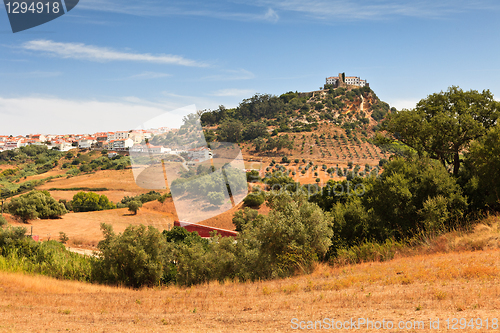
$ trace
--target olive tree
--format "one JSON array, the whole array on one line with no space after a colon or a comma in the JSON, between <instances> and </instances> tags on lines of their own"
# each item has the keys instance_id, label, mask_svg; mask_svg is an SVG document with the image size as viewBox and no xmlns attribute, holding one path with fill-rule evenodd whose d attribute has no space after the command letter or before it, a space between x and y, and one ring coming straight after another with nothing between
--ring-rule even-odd
<instances>
[{"instance_id":1,"label":"olive tree","mask_svg":"<svg viewBox=\"0 0 500 333\"><path fill-rule=\"evenodd\" d=\"M484 135L490 127L494 126L499 116L500 108L500 103L494 100L492 93L488 90L484 90L481 93L475 90L464 91L458 87L452 86L445 92L435 93L419 101L414 109L398 111L389 114L382 127L395 138L417 151L420 156L426 154L432 158L439 160L445 167L451 166L454 175L458 174L461 161L460 154L463 150L468 148L470 143Z\"/></svg>"},{"instance_id":2,"label":"olive tree","mask_svg":"<svg viewBox=\"0 0 500 333\"><path fill-rule=\"evenodd\" d=\"M50 219L57 218L67 213L67 211L64 204L58 202L52 197L48 191L33 191L31 192L12 199L7 208L12 215L20 217L25 224L29 220L38 218L43 219Z\"/></svg>"}]
</instances>

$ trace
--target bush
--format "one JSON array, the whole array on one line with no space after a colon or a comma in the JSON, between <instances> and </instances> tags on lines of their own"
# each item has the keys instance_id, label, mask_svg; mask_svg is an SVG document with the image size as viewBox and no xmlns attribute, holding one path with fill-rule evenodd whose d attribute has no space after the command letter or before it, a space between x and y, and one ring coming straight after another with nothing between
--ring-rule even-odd
<instances>
[{"instance_id":1,"label":"bush","mask_svg":"<svg viewBox=\"0 0 500 333\"><path fill-rule=\"evenodd\" d=\"M5 229L0 229L0 270L15 271L21 271L33 274L40 274L60 279L66 279L90 282L92 273L92 258L67 251L63 244L56 241L40 242L36 242L30 238L25 236L26 228L7 228Z\"/></svg>"},{"instance_id":2,"label":"bush","mask_svg":"<svg viewBox=\"0 0 500 333\"><path fill-rule=\"evenodd\" d=\"M157 199L159 202L163 204L167 198L171 198L172 196L173 195L169 192L170 193L166 193L161 196L159 196L161 197Z\"/></svg>"},{"instance_id":3,"label":"bush","mask_svg":"<svg viewBox=\"0 0 500 333\"><path fill-rule=\"evenodd\" d=\"M67 212L63 204L59 203L54 199L53 199L48 191L33 191L29 193L12 199L8 206L8 210L12 215L20 217L25 224L28 220L37 218L46 219L50 219L59 217L67 213Z\"/></svg>"},{"instance_id":4,"label":"bush","mask_svg":"<svg viewBox=\"0 0 500 333\"><path fill-rule=\"evenodd\" d=\"M252 170L246 173L247 182L258 182L260 179L259 171L257 170ZM269 171L268 169L267 171Z\"/></svg>"},{"instance_id":5,"label":"bush","mask_svg":"<svg viewBox=\"0 0 500 333\"><path fill-rule=\"evenodd\" d=\"M500 124L487 131L489 132L479 140L472 143L468 154L466 155L465 168L461 173L462 183L465 183L465 187L470 201L474 209L479 210L487 209L500 210L500 181L498 175L498 171L500 167Z\"/></svg>"},{"instance_id":6,"label":"bush","mask_svg":"<svg viewBox=\"0 0 500 333\"><path fill-rule=\"evenodd\" d=\"M59 241L63 244L65 244L69 239L70 238L66 235L67 234L63 232L59 232Z\"/></svg>"},{"instance_id":7,"label":"bush","mask_svg":"<svg viewBox=\"0 0 500 333\"><path fill-rule=\"evenodd\" d=\"M113 209L117 207L104 195L99 196L99 195L93 192L78 192L73 198L71 202L72 207L74 212L79 212L98 211L102 210Z\"/></svg>"},{"instance_id":8,"label":"bush","mask_svg":"<svg viewBox=\"0 0 500 333\"><path fill-rule=\"evenodd\" d=\"M115 235L111 226L105 224L101 224L101 230L103 230L104 238L97 246L100 251L99 260L95 262L93 275L95 280L113 284L122 284L136 288L143 286L153 286L158 285L162 279L171 262L172 251L165 239L159 231L151 226L147 227L143 226L128 226L122 234Z\"/></svg>"},{"instance_id":9,"label":"bush","mask_svg":"<svg viewBox=\"0 0 500 333\"><path fill-rule=\"evenodd\" d=\"M2 227L8 224L8 223L5 217L1 215L0 216L0 227Z\"/></svg>"},{"instance_id":10,"label":"bush","mask_svg":"<svg viewBox=\"0 0 500 333\"><path fill-rule=\"evenodd\" d=\"M158 200L162 197L161 193L154 191L150 191L150 192L136 196L132 197L127 196L122 199L121 201L122 207L120 208L128 207L128 204L132 201L140 201L142 204L148 202L156 200Z\"/></svg>"},{"instance_id":11,"label":"bush","mask_svg":"<svg viewBox=\"0 0 500 333\"><path fill-rule=\"evenodd\" d=\"M220 192L209 192L207 196L209 203L215 206L219 206L223 204L225 199L224 194Z\"/></svg>"},{"instance_id":12,"label":"bush","mask_svg":"<svg viewBox=\"0 0 500 333\"><path fill-rule=\"evenodd\" d=\"M91 165L87 164L82 164L79 168L80 171L83 172L90 172L92 169Z\"/></svg>"},{"instance_id":13,"label":"bush","mask_svg":"<svg viewBox=\"0 0 500 333\"><path fill-rule=\"evenodd\" d=\"M250 193L245 197L243 201L246 206L253 207L260 207L264 202L265 201L264 194L263 192L257 193L258 192L253 192L251 193Z\"/></svg>"},{"instance_id":14,"label":"bush","mask_svg":"<svg viewBox=\"0 0 500 333\"><path fill-rule=\"evenodd\" d=\"M379 162L379 166L382 167L388 162L387 159L380 159Z\"/></svg>"},{"instance_id":15,"label":"bush","mask_svg":"<svg viewBox=\"0 0 500 333\"><path fill-rule=\"evenodd\" d=\"M390 238L401 239L405 237L410 237L419 232L439 232L447 228L456 227L455 223L461 219L467 207L467 203L456 181L439 161L423 158L397 158L384 165L384 171L381 176L363 198L367 209L372 211L374 215L372 220L380 241Z\"/></svg>"},{"instance_id":16,"label":"bush","mask_svg":"<svg viewBox=\"0 0 500 333\"><path fill-rule=\"evenodd\" d=\"M68 201L65 199L60 199L59 202L60 203L64 205L67 211L72 211L73 209L71 202L72 201Z\"/></svg>"},{"instance_id":17,"label":"bush","mask_svg":"<svg viewBox=\"0 0 500 333\"><path fill-rule=\"evenodd\" d=\"M134 213L135 216L139 210L142 206L142 202L137 200L133 200L128 203L128 209L129 211Z\"/></svg>"}]
</instances>

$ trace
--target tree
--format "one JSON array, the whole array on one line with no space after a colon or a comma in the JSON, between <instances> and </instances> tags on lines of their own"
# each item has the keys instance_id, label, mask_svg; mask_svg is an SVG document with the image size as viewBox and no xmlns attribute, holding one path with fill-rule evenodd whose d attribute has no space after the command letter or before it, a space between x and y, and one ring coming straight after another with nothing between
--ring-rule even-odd
<instances>
[{"instance_id":1,"label":"tree","mask_svg":"<svg viewBox=\"0 0 500 333\"><path fill-rule=\"evenodd\" d=\"M500 125L496 125L483 137L479 140L471 144L470 150L466 157L465 163L469 170L467 177L468 182L465 187L469 198L472 202L475 208L482 209L486 203L489 208L500 209L500 180L497 173L500 169Z\"/></svg>"},{"instance_id":2,"label":"tree","mask_svg":"<svg viewBox=\"0 0 500 333\"><path fill-rule=\"evenodd\" d=\"M116 235L113 231L112 226L104 224L100 224L104 235L104 240L100 241L98 245L99 252L99 260L94 261L94 280L116 284L122 284L137 288L144 285L149 286L157 285L161 280L164 275L170 261L171 250L164 236L156 229L151 226L146 227L145 225L127 227L123 233Z\"/></svg>"},{"instance_id":3,"label":"tree","mask_svg":"<svg viewBox=\"0 0 500 333\"><path fill-rule=\"evenodd\" d=\"M225 120L219 127L217 132L219 137L219 142L229 142L236 143L240 141L242 137L242 132L243 126L241 122L237 120Z\"/></svg>"},{"instance_id":4,"label":"tree","mask_svg":"<svg viewBox=\"0 0 500 333\"><path fill-rule=\"evenodd\" d=\"M219 206L223 204L224 202L224 194L220 192L209 192L207 196L208 199L210 203L211 204L215 206Z\"/></svg>"},{"instance_id":5,"label":"tree","mask_svg":"<svg viewBox=\"0 0 500 333\"><path fill-rule=\"evenodd\" d=\"M267 128L267 127L264 123L260 121L256 121L251 123L247 125L243 131L243 139L246 140L252 140L259 137L264 137L268 135Z\"/></svg>"},{"instance_id":6,"label":"tree","mask_svg":"<svg viewBox=\"0 0 500 333\"><path fill-rule=\"evenodd\" d=\"M135 216L139 210L142 206L142 202L138 200L133 200L128 203L128 209L129 211L134 213Z\"/></svg>"},{"instance_id":7,"label":"tree","mask_svg":"<svg viewBox=\"0 0 500 333\"><path fill-rule=\"evenodd\" d=\"M394 237L399 239L410 236L422 231L427 232L440 232L446 227L455 227L454 223L461 219L467 207L467 203L457 182L438 161L431 158L400 158L394 159L384 165L384 171L381 176L373 185L362 198L364 206L373 214L370 220L373 227L371 235L381 241Z\"/></svg>"},{"instance_id":8,"label":"tree","mask_svg":"<svg viewBox=\"0 0 500 333\"><path fill-rule=\"evenodd\" d=\"M57 218L67 213L64 205L58 202L52 197L48 191L33 191L29 193L12 199L8 206L8 210L12 215L20 217L25 224L29 220L38 218L43 219L52 219Z\"/></svg>"},{"instance_id":9,"label":"tree","mask_svg":"<svg viewBox=\"0 0 500 333\"><path fill-rule=\"evenodd\" d=\"M464 91L458 87L452 86L445 92L435 93L419 101L415 109L399 111L389 114L381 129L386 130L394 137L417 151L420 157L427 153L431 158L439 160L445 167L452 166L454 176L458 174L461 161L460 154L463 150L468 148L471 141L479 138L485 134L489 128L495 125L500 113L500 103L494 100L493 96L489 90L485 90L481 93L475 90Z\"/></svg>"},{"instance_id":10,"label":"tree","mask_svg":"<svg viewBox=\"0 0 500 333\"><path fill-rule=\"evenodd\" d=\"M253 207L259 207L264 203L265 199L263 192L258 192L260 193L254 192L250 193L243 199L243 201L246 206Z\"/></svg>"},{"instance_id":11,"label":"tree","mask_svg":"<svg viewBox=\"0 0 500 333\"><path fill-rule=\"evenodd\" d=\"M117 207L104 195L99 196L99 195L93 192L78 192L73 198L71 202L72 207L74 212L79 212L98 211L102 210L113 209Z\"/></svg>"},{"instance_id":12,"label":"tree","mask_svg":"<svg viewBox=\"0 0 500 333\"><path fill-rule=\"evenodd\" d=\"M4 216L2 215L0 215L0 228L8 224L8 222Z\"/></svg>"}]
</instances>

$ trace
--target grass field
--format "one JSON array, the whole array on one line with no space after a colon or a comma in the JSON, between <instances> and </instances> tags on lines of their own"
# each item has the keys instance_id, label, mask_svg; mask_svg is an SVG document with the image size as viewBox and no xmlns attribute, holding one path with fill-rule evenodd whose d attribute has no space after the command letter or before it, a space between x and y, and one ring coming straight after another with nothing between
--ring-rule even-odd
<instances>
[{"instance_id":1,"label":"grass field","mask_svg":"<svg viewBox=\"0 0 500 333\"><path fill-rule=\"evenodd\" d=\"M32 276L15 273L0 272L0 332L202 332L292 332L292 318L298 318L295 322L320 321L327 318L342 322L364 318L373 321L383 321L414 328L386 330L390 332L456 332L456 329L447 328L446 319L465 318L469 324L472 318L475 326L481 320L485 323L499 317L500 303L500 218L494 216L486 219L470 233L452 232L426 242L415 248L404 251L391 261L366 263L333 267L319 263L312 274L277 280L240 283L231 281L217 282L186 288L172 286L136 290L56 280L41 276ZM440 318L439 330L429 328L429 318L435 323ZM363 326L360 332L372 332L377 330ZM472 331L490 332L484 328Z\"/></svg>"},{"instance_id":2,"label":"grass field","mask_svg":"<svg viewBox=\"0 0 500 333\"><path fill-rule=\"evenodd\" d=\"M116 232L123 232L128 225L151 225L160 230L169 229L173 227L174 220L177 219L171 200L166 200L164 204L156 202L145 203L143 207L139 211L137 215L132 215L127 208L93 212L73 213L68 213L59 219L43 220L34 220L27 224L15 222L11 225L25 227L30 233L33 226L33 234L39 235L42 240L55 239L59 239L59 232L64 232L69 238L68 246L74 246L91 249L95 248L97 244L102 238L102 232L100 228L101 223L111 224ZM13 222L13 218L9 218L9 221Z\"/></svg>"},{"instance_id":3,"label":"grass field","mask_svg":"<svg viewBox=\"0 0 500 333\"><path fill-rule=\"evenodd\" d=\"M383 263L370 263L335 268L325 265L318 265L313 274L281 280L247 283L228 282L207 284L188 288L176 287L134 290L91 285L12 273L0 273L0 332L59 332L63 331L96 332L237 332L292 331L291 320L314 321L329 318L345 321L355 318L367 318L373 321L392 321L396 325L401 321L414 323L423 320L424 329L412 330L389 330L393 332L436 332L429 328L429 319L441 319L439 332L456 331L446 329L445 318L490 319L499 316L500 304L499 249L473 252L441 253L397 259ZM362 332L373 332L373 329L361 329Z\"/></svg>"}]
</instances>

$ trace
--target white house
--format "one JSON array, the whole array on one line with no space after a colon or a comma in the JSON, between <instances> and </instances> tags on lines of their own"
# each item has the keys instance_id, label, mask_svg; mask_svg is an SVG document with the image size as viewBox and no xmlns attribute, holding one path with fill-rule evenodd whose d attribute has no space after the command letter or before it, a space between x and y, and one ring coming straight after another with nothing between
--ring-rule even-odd
<instances>
[{"instance_id":1,"label":"white house","mask_svg":"<svg viewBox=\"0 0 500 333\"><path fill-rule=\"evenodd\" d=\"M149 144L144 145L138 144L134 144L129 150L130 152L141 153L145 153L164 154L168 154L172 153L170 148L166 148L162 146L156 146Z\"/></svg>"},{"instance_id":2,"label":"white house","mask_svg":"<svg viewBox=\"0 0 500 333\"><path fill-rule=\"evenodd\" d=\"M118 131L116 132L109 132L107 133L108 141L120 140L127 139L129 138L130 134L128 131Z\"/></svg>"},{"instance_id":3,"label":"white house","mask_svg":"<svg viewBox=\"0 0 500 333\"><path fill-rule=\"evenodd\" d=\"M133 147L134 143L132 139L128 138L127 139L123 139L115 140L110 141L108 145L108 149L113 150L118 150L116 151L123 150L127 150L132 147Z\"/></svg>"},{"instance_id":4,"label":"white house","mask_svg":"<svg viewBox=\"0 0 500 333\"><path fill-rule=\"evenodd\" d=\"M12 150L24 146L24 141L23 139L15 138L10 138L5 144L3 148L3 150Z\"/></svg>"},{"instance_id":5,"label":"white house","mask_svg":"<svg viewBox=\"0 0 500 333\"><path fill-rule=\"evenodd\" d=\"M61 151L68 151L74 148L72 145L72 143L61 139L55 139L50 142L49 148L56 148Z\"/></svg>"},{"instance_id":6,"label":"white house","mask_svg":"<svg viewBox=\"0 0 500 333\"><path fill-rule=\"evenodd\" d=\"M94 138L90 137L85 137L78 140L78 147L81 148L86 149L90 149L92 146L96 141Z\"/></svg>"},{"instance_id":7,"label":"white house","mask_svg":"<svg viewBox=\"0 0 500 333\"><path fill-rule=\"evenodd\" d=\"M209 159L212 158L212 153L210 149L206 147L199 147L201 148L197 148L188 150L188 155L190 159L195 161L199 161L201 162Z\"/></svg>"}]
</instances>

